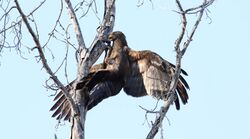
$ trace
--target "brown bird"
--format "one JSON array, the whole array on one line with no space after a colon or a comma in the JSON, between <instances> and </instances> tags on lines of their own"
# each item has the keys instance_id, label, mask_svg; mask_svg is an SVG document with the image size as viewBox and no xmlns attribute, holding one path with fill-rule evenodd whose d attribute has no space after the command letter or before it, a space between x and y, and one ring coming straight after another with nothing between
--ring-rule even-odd
<instances>
[{"instance_id":1,"label":"brown bird","mask_svg":"<svg viewBox=\"0 0 250 139\"><path fill-rule=\"evenodd\" d=\"M168 93L172 77L175 71L175 65L174 65L167 61L157 54L153 52L147 50L143 51L137 51L133 50L128 47L125 35L121 32L117 31L118 32L113 32L109 35L108 39L113 42L112 48L108 55L105 59L105 67L101 64L96 65L91 68L88 76L82 79L81 83L77 84L77 89L84 87L84 86L88 88L90 92L88 104L87 103L88 110L92 108L102 101L104 99L116 95L123 89L125 93L134 97L139 97L143 96L148 95L152 96L157 99L166 100L169 94ZM60 91L56 96L54 100L57 101L50 110L56 110L52 116L53 117L57 117L57 119L69 120L71 112L69 104L62 92ZM176 92L176 96L175 105L177 110L181 109L180 108L179 100L178 95L184 104L186 104L188 99L188 95L186 89L190 89L188 85L184 78L180 75L177 85ZM181 73L184 75L188 75L185 71L181 69ZM74 81L67 86L67 89L70 89Z\"/></svg>"}]
</instances>

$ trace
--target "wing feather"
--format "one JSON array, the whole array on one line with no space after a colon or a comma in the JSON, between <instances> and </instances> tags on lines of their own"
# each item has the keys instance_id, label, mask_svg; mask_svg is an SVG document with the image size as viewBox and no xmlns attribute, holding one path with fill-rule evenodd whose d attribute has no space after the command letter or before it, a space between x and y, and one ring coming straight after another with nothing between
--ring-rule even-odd
<instances>
[{"instance_id":1,"label":"wing feather","mask_svg":"<svg viewBox=\"0 0 250 139\"><path fill-rule=\"evenodd\" d=\"M63 107L60 111L60 113L57 117L56 119L58 120L64 118L64 120L70 120L66 117L65 117L70 111L71 110L70 105L67 101L66 103L64 103Z\"/></svg>"},{"instance_id":2,"label":"wing feather","mask_svg":"<svg viewBox=\"0 0 250 139\"><path fill-rule=\"evenodd\" d=\"M118 94L119 92L122 88L122 82L118 81L106 81L99 83L99 80L98 83L94 83L90 82L90 85L89 83L91 89L90 92L90 99L88 105L88 110L92 108L104 99L110 96ZM70 105L63 93L62 91L59 91L53 100L57 102L51 107L50 111L54 111L54 114L53 112L52 117L56 117L56 119L60 119L64 118L64 120L69 120L69 119L71 115L71 110ZM96 74L103 66L102 64L98 64L94 66L89 70L93 73L91 73L89 74L89 78L95 76L95 78L104 78L102 77L106 75L106 72L101 72L97 74ZM75 83L75 80L70 83L70 84L66 86L66 89L70 92L71 89L73 84ZM86 80L82 80L83 84L87 82L89 82L89 80L87 77ZM79 85L78 84L79 89L82 87L81 81Z\"/></svg>"},{"instance_id":3,"label":"wing feather","mask_svg":"<svg viewBox=\"0 0 250 139\"><path fill-rule=\"evenodd\" d=\"M178 81L176 89L184 105L185 104L186 104L188 99L188 95L186 90L180 81Z\"/></svg>"},{"instance_id":4,"label":"wing feather","mask_svg":"<svg viewBox=\"0 0 250 139\"><path fill-rule=\"evenodd\" d=\"M65 109L63 108L65 104L66 105L68 103L66 99L67 98L65 98L62 104L58 106L58 107L54 113L53 113L52 117L56 117L57 115L61 115L61 112L64 112L61 110Z\"/></svg>"},{"instance_id":5,"label":"wing feather","mask_svg":"<svg viewBox=\"0 0 250 139\"><path fill-rule=\"evenodd\" d=\"M179 110L180 109L180 105L178 96L176 90L175 92L176 96L175 105L177 110Z\"/></svg>"},{"instance_id":6,"label":"wing feather","mask_svg":"<svg viewBox=\"0 0 250 139\"><path fill-rule=\"evenodd\" d=\"M68 109L67 116L66 114L64 120L67 121L65 120L70 120L71 113L71 109Z\"/></svg>"},{"instance_id":7,"label":"wing feather","mask_svg":"<svg viewBox=\"0 0 250 139\"><path fill-rule=\"evenodd\" d=\"M64 104L65 98L65 97L62 93L62 92L57 93L61 96L60 97L56 102L51 108L50 111L53 111L61 105L62 105L63 102ZM56 100L56 99L55 98L55 100Z\"/></svg>"},{"instance_id":8,"label":"wing feather","mask_svg":"<svg viewBox=\"0 0 250 139\"><path fill-rule=\"evenodd\" d=\"M60 92L56 94L55 98L53 99L54 101L58 99L59 97L60 99L63 94L60 90Z\"/></svg>"},{"instance_id":9,"label":"wing feather","mask_svg":"<svg viewBox=\"0 0 250 139\"><path fill-rule=\"evenodd\" d=\"M168 83L170 80L170 76L169 76L167 71L168 71L169 64L164 61L159 55L150 51L136 51L129 49L128 48L128 53L129 59L131 63L131 70L132 72L128 78L128 82L126 83L125 87L125 92L128 94L133 94L133 92L130 92L126 91L127 90L143 90L145 91L141 93L144 95L147 94L157 98L158 99L163 98L165 94L168 90ZM129 82L129 81L134 80L133 84ZM135 89L135 87L139 88Z\"/></svg>"},{"instance_id":10,"label":"wing feather","mask_svg":"<svg viewBox=\"0 0 250 139\"><path fill-rule=\"evenodd\" d=\"M147 95L147 94L143 81L143 77L139 75L137 76L130 76L127 80L125 85L123 89L124 89L125 93L131 96L135 97L139 97Z\"/></svg>"},{"instance_id":11,"label":"wing feather","mask_svg":"<svg viewBox=\"0 0 250 139\"><path fill-rule=\"evenodd\" d=\"M147 95L147 92L143 81L143 77L141 73L141 71L148 67L142 67L142 64L138 64L143 61L136 61L132 60L134 61L130 61L130 69L131 67L130 73L127 77L126 82L123 88L126 94L127 94L134 97L139 97Z\"/></svg>"},{"instance_id":12,"label":"wing feather","mask_svg":"<svg viewBox=\"0 0 250 139\"><path fill-rule=\"evenodd\" d=\"M189 85L188 84L185 79L184 79L182 75L179 76L179 82L180 80L182 84L183 83L185 87L185 88L190 89Z\"/></svg>"},{"instance_id":13,"label":"wing feather","mask_svg":"<svg viewBox=\"0 0 250 139\"><path fill-rule=\"evenodd\" d=\"M188 76L187 72L185 70L181 69L181 73L186 76ZM176 66L174 64L170 63L169 63L174 69Z\"/></svg>"},{"instance_id":14,"label":"wing feather","mask_svg":"<svg viewBox=\"0 0 250 139\"><path fill-rule=\"evenodd\" d=\"M120 81L104 81L106 82L102 82L96 85L90 92L88 106L88 110L89 110L95 106L99 103L106 98L107 98L111 96L117 95L120 91L122 89L123 83Z\"/></svg>"},{"instance_id":15,"label":"wing feather","mask_svg":"<svg viewBox=\"0 0 250 139\"><path fill-rule=\"evenodd\" d=\"M175 69L175 65L165 60L157 54L153 52L149 51L135 51L128 48L128 55L130 62L131 70L132 72L128 78L124 88L124 91L128 94L134 96L142 96L147 94L154 97L158 99L163 99L163 100L167 99L170 85ZM177 86L176 91L175 91L177 96L175 101L176 109L180 109L180 107L178 95L179 95L184 105L185 104L186 104L188 99L188 95L186 89L189 89L189 86L185 79L181 76L180 77ZM181 72L183 75L187 75L187 72L182 69L181 68Z\"/></svg>"}]
</instances>

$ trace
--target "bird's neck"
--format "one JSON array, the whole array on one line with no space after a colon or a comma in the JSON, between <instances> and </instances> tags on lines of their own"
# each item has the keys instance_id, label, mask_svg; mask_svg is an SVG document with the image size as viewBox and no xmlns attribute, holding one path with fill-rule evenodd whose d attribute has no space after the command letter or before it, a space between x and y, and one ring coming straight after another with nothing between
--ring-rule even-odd
<instances>
[{"instance_id":1,"label":"bird's neck","mask_svg":"<svg viewBox=\"0 0 250 139\"><path fill-rule=\"evenodd\" d=\"M118 39L114 41L113 44L114 49L119 49L124 48L122 47L127 46L127 44L126 40L124 40ZM117 47L118 48L116 48L116 47Z\"/></svg>"}]
</instances>

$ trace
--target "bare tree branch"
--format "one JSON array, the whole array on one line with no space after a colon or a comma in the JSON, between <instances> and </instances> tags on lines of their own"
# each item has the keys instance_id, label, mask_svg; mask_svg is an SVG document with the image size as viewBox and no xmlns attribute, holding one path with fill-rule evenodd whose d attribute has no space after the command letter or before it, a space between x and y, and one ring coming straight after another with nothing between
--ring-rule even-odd
<instances>
[{"instance_id":1,"label":"bare tree branch","mask_svg":"<svg viewBox=\"0 0 250 139\"><path fill-rule=\"evenodd\" d=\"M0 43L0 52L1 52L3 48L12 48L19 47L20 45L19 40L15 41L9 43L7 40L7 39L6 35L10 36L10 33L11 35L13 34L8 32L6 31L11 29L11 31L16 31L17 28L20 27L20 22L18 22L15 24L10 23L10 13L17 7L13 6L9 8L11 1L7 0L6 1L2 1L0 5L0 10L1 14L3 11L3 15L0 18L1 27L0 30L0 36L1 34ZM21 36L21 34L14 34L12 37L16 39L20 38ZM18 31L17 33L19 33ZM12 25L9 25L10 24Z\"/></svg>"},{"instance_id":2,"label":"bare tree branch","mask_svg":"<svg viewBox=\"0 0 250 139\"><path fill-rule=\"evenodd\" d=\"M31 15L41 7L46 1L47 0L43 0L39 5L30 12L27 16L28 17Z\"/></svg>"},{"instance_id":3,"label":"bare tree branch","mask_svg":"<svg viewBox=\"0 0 250 139\"><path fill-rule=\"evenodd\" d=\"M211 1L204 0L202 6L197 6L202 9L200 10L199 11L199 15L193 27L191 34L188 38L183 44L183 48L181 49L180 50L180 45L183 40L183 37L186 31L186 27L187 23L186 15L187 13L192 11L192 9L195 10L199 9L197 7L188 9L188 12L185 12L183 9L181 4L179 0L176 0L177 7L181 16L182 29L175 43L176 57L176 67L174 76L172 78L171 85L170 83L170 88L169 92L170 94L168 98L164 103L164 104L163 108L162 106L159 113L156 118L154 124L153 122L152 127L146 138L147 139L153 139L158 132L158 131L162 124L164 118L170 106L175 100L176 98L175 91L177 84L178 79L181 71L181 61L182 57L185 53L189 45L192 40L192 38L202 18L204 10L213 3L214 0L209 0Z\"/></svg>"},{"instance_id":4,"label":"bare tree branch","mask_svg":"<svg viewBox=\"0 0 250 139\"><path fill-rule=\"evenodd\" d=\"M16 17L16 21L13 20L15 13L13 13L14 9L16 9L16 6L11 6L14 1L10 0L4 0L6 1L1 1L0 6L0 14L2 14L0 18L0 22L2 26L2 27L0 30L0 52L1 52L3 48L15 48L20 55L23 53L20 50L22 43L21 44L22 35L21 26L22 18L18 17ZM45 2L47 0L43 0L40 4L33 9L26 17L31 17L33 13L37 11ZM11 38L15 41L10 41L12 40L9 38ZM6 36L6 35L8 35L8 40ZM3 11L3 15L2 13Z\"/></svg>"},{"instance_id":5,"label":"bare tree branch","mask_svg":"<svg viewBox=\"0 0 250 139\"><path fill-rule=\"evenodd\" d=\"M105 47L105 42L104 44L103 40L112 30L114 25L114 20L115 8L114 4L115 0L106 0L105 3L105 8L103 20L102 24L99 29L97 34L92 44L88 50L85 46L81 46L83 42L81 31L74 11L71 5L71 4L70 0L65 0L66 3L69 8L70 18L71 18L71 22L74 26L79 46L79 56L77 80L73 86L75 88L77 83L85 76L89 73L89 69L95 62L99 57L103 51ZM79 109L79 115L72 117L71 139L84 139L85 124L85 120L87 111L86 104L88 96L88 94L87 89L83 88L84 89L77 90L73 89L73 98Z\"/></svg>"},{"instance_id":6,"label":"bare tree branch","mask_svg":"<svg viewBox=\"0 0 250 139\"><path fill-rule=\"evenodd\" d=\"M52 30L49 34L49 36L46 42L43 46L44 49L45 45L46 47L49 42L52 36L54 36L54 32L56 31L56 27L57 27L59 23L60 25L60 20L62 15L63 7L63 1L61 0L60 5L60 9L57 19L53 28L52 29Z\"/></svg>"},{"instance_id":7,"label":"bare tree branch","mask_svg":"<svg viewBox=\"0 0 250 139\"><path fill-rule=\"evenodd\" d=\"M96 36L89 49L90 49L90 53L89 54L91 60L92 58L92 61L90 61L89 65L93 65L95 63L102 53L107 47L103 41L104 40L106 39L108 35L113 29L115 21L115 0L105 0L105 10L102 23L98 30L98 32Z\"/></svg>"},{"instance_id":8,"label":"bare tree branch","mask_svg":"<svg viewBox=\"0 0 250 139\"><path fill-rule=\"evenodd\" d=\"M78 43L79 47L84 48L86 48L82 33L80 27L80 26L75 13L70 0L65 0L65 2L69 10L68 9L69 13L71 22L73 25L76 35L76 36Z\"/></svg>"},{"instance_id":9,"label":"bare tree branch","mask_svg":"<svg viewBox=\"0 0 250 139\"><path fill-rule=\"evenodd\" d=\"M214 0L209 0L211 1L204 0L203 4L201 5L205 5L203 7L203 9L201 9L197 19L194 25L193 24L193 28L191 32L191 33L186 41L183 46L183 49L181 51L181 55L183 56L190 43L193 39L194 34L197 29L198 26L202 18L205 8L206 8L214 2Z\"/></svg>"},{"instance_id":10,"label":"bare tree branch","mask_svg":"<svg viewBox=\"0 0 250 139\"><path fill-rule=\"evenodd\" d=\"M73 111L77 112L78 110L74 103L74 102L69 93L63 85L55 75L52 71L48 64L44 54L41 46L36 34L35 34L28 21L27 18L23 12L17 0L13 1L15 2L17 9L21 16L23 20L23 21L26 26L36 45L36 47L39 53L39 55L41 59L43 65L47 72L51 77L52 79L63 92L67 99L70 103L73 110Z\"/></svg>"},{"instance_id":11,"label":"bare tree branch","mask_svg":"<svg viewBox=\"0 0 250 139\"><path fill-rule=\"evenodd\" d=\"M141 7L144 3L144 0L138 0L137 3L137 7ZM151 3L152 8L153 10L154 6L152 0L147 0Z\"/></svg>"},{"instance_id":12,"label":"bare tree branch","mask_svg":"<svg viewBox=\"0 0 250 139\"><path fill-rule=\"evenodd\" d=\"M199 6L187 9L184 11L186 14L194 14L198 13L203 10L207 8L209 6L214 2L214 0L211 0L207 1L203 1L205 2L200 5Z\"/></svg>"},{"instance_id":13,"label":"bare tree branch","mask_svg":"<svg viewBox=\"0 0 250 139\"><path fill-rule=\"evenodd\" d=\"M38 59L42 62L43 66L50 77L46 82L47 88L54 90L60 88L69 102L72 108L72 115L71 120L72 124L71 135L71 139L84 139L85 122L87 111L86 105L88 94L89 93L85 88L78 90L73 89L80 79L88 74L90 68L97 60L107 47L105 41L109 33L113 30L115 19L115 0L105 0L104 14L96 35L90 47L86 47L80 26L78 20L79 19L87 14L91 7L96 16L97 16L96 0L90 0L87 3L83 0L73 8L70 0L64 0L67 6L71 24L66 27L60 21L63 10L63 0L61 0L61 8L59 14L46 42L42 47L39 40L38 29L36 25L34 14L47 0L42 0L32 11L25 15L22 10L17 0L14 0L15 6L10 6L11 0L6 0L6 7L2 7L0 3L0 10L4 13L0 18L1 23L4 27L0 29L0 34L1 38L0 43L0 53L3 47L20 49L18 46L22 46L21 40L22 36L21 26L23 21L34 41L35 45L34 49L37 49L39 54ZM183 9L180 0L175 0L178 9L177 13L180 14L181 20L181 30L179 35L175 42L176 58L176 66L175 73L170 84L169 95L168 99L164 102L164 106L159 111L149 110L142 107L141 108L146 111L146 114L151 113L157 114L157 116L147 137L147 139L153 139L158 132L158 129L162 127L162 123L169 108L176 98L175 94L175 90L181 70L181 60L191 42L204 13L208 11L207 9L215 0L204 0L202 4L188 9ZM76 50L78 69L77 79L70 92L65 88L56 75L57 71L65 64L65 75L67 79L67 72L66 70L69 46L73 46ZM53 37L57 40L66 44L67 49L64 58L56 71L53 72L47 62L44 52L44 47L48 47L48 44ZM197 19L194 24L190 34L187 35L187 14L198 14ZM74 44L70 42L68 30L72 24L75 33L78 45L78 48L74 47ZM21 16L21 18L17 17L15 22L11 22L9 16L16 8ZM13 42L6 41L6 36L9 31L14 33ZM76 13L79 9L84 11L80 18L76 18ZM138 6L143 5L144 0L138 0ZM82 4L88 8L83 10ZM53 81L52 85L48 85L49 81ZM187 40L183 41L186 34ZM152 3L152 0L148 0Z\"/></svg>"},{"instance_id":14,"label":"bare tree branch","mask_svg":"<svg viewBox=\"0 0 250 139\"><path fill-rule=\"evenodd\" d=\"M85 104L87 100L86 101L86 96L88 93L85 88L77 91L75 90L76 82L73 86L73 89L70 90L73 91L73 99L77 106L79 111L78 112L76 116L71 117L72 124L71 129L71 139L84 139L85 126L85 122L86 114L87 113ZM80 27L79 23L72 5L70 0L65 0L66 5L67 5L70 18L72 25L73 25L77 40L78 44L78 49L80 53L88 51L87 50L84 41L82 33ZM79 65L78 66L78 74L77 81L78 81L83 77L84 73L81 73L81 69L83 69L84 68ZM72 111L72 115L74 115L74 111Z\"/></svg>"}]
</instances>

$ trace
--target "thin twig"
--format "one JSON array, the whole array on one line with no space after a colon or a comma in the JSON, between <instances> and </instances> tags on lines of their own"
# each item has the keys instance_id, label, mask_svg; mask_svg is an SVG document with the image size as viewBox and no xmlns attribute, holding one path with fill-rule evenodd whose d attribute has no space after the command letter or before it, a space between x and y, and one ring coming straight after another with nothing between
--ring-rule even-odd
<instances>
[{"instance_id":1,"label":"thin twig","mask_svg":"<svg viewBox=\"0 0 250 139\"><path fill-rule=\"evenodd\" d=\"M0 53L3 48L14 48L16 49L18 54L23 58L22 53L19 47L24 45L21 42L22 36L21 31L21 27L22 17L20 20L20 17L17 17L17 21L8 21L11 19L10 16L12 11L17 8L15 5L9 8L10 4L13 1L9 0L5 0L5 1L1 1L0 8L4 13L0 18L0 22L1 20L3 22L3 26L1 30L0 28L1 40L0 49ZM44 0L37 6L27 15L26 16L27 18L31 16L36 11L44 4L46 0ZM14 42L7 42L6 39L5 40L7 33L9 36L7 37L13 37ZM5 6L3 8L3 3L5 2ZM13 36L11 35L14 34ZM32 16L31 18L33 18ZM35 25L36 27L36 24Z\"/></svg>"},{"instance_id":2,"label":"thin twig","mask_svg":"<svg viewBox=\"0 0 250 139\"><path fill-rule=\"evenodd\" d=\"M201 20L205 9L204 8L200 10L199 15L194 25L193 24L193 28L192 31L187 40L184 44L183 48L181 52L182 57L183 56L187 49L190 43L193 39L194 34L197 29L198 26ZM207 4L206 0L204 0L203 5L207 5ZM206 7L208 6L203 6Z\"/></svg>"},{"instance_id":3,"label":"thin twig","mask_svg":"<svg viewBox=\"0 0 250 139\"><path fill-rule=\"evenodd\" d=\"M200 5L196 7L190 8L186 10L185 11L186 14L195 14L200 12L200 11L205 9L209 6L215 1L213 0L208 0L210 1L205 1Z\"/></svg>"},{"instance_id":4,"label":"thin twig","mask_svg":"<svg viewBox=\"0 0 250 139\"><path fill-rule=\"evenodd\" d=\"M154 123L153 124L151 129L147 136L147 139L153 139L157 133L159 129L162 125L162 122L171 104L175 101L176 97L175 92L177 84L181 70L181 61L182 57L185 53L189 45L192 40L192 38L201 20L203 13L203 12L208 6L212 4L214 0L211 0L211 2L209 2L206 0L204 0L203 5L204 6L197 6L202 8L203 9L199 11L199 15L193 27L191 34L188 38L186 42L183 43L183 49L180 48L181 42L183 41L183 37L186 31L187 20L186 17L187 12L184 11L181 4L179 0L176 0L176 4L180 14L181 15L182 27L181 31L175 43L176 57L176 65L175 72L172 78L170 86L169 94L170 94L168 98L164 103L164 106L160 109L160 113L159 114L156 118ZM193 8L193 10L197 10L197 8ZM191 8L187 11L192 11Z\"/></svg>"},{"instance_id":5,"label":"thin twig","mask_svg":"<svg viewBox=\"0 0 250 139\"><path fill-rule=\"evenodd\" d=\"M36 45L36 47L39 53L39 55L41 59L43 66L47 72L51 77L51 78L63 92L65 96L71 105L72 108L77 114L78 110L75 104L68 91L67 90L59 80L54 74L48 64L44 54L42 48L38 39L30 25L27 19L27 18L23 12L17 0L15 0L16 5L17 9L21 16L26 26Z\"/></svg>"},{"instance_id":6,"label":"thin twig","mask_svg":"<svg viewBox=\"0 0 250 139\"><path fill-rule=\"evenodd\" d=\"M79 48L84 49L86 48L82 33L80 27L79 23L73 8L70 0L65 0L65 2L69 10L68 9L69 13L71 22L73 25L75 32Z\"/></svg>"},{"instance_id":7,"label":"thin twig","mask_svg":"<svg viewBox=\"0 0 250 139\"><path fill-rule=\"evenodd\" d=\"M42 1L36 8L34 8L27 16L29 17L31 15L41 7L46 1L47 0Z\"/></svg>"},{"instance_id":8,"label":"thin twig","mask_svg":"<svg viewBox=\"0 0 250 139\"><path fill-rule=\"evenodd\" d=\"M63 9L63 1L61 0L60 5L60 10L55 24L53 28L52 29L52 30L49 34L49 36L46 42L43 46L43 47L47 46L47 45L49 42L51 38L54 34L54 33L56 30L57 25L59 24Z\"/></svg>"}]
</instances>

